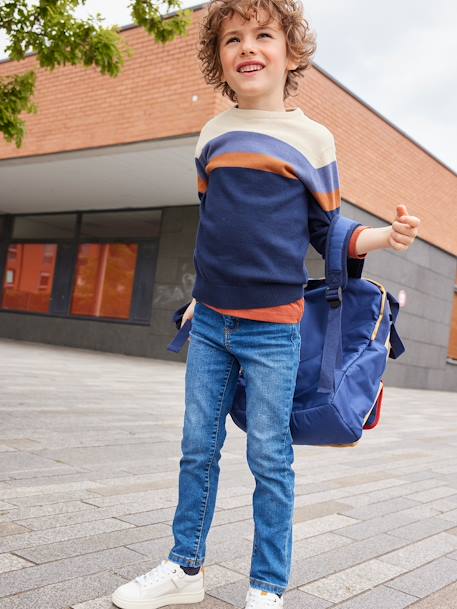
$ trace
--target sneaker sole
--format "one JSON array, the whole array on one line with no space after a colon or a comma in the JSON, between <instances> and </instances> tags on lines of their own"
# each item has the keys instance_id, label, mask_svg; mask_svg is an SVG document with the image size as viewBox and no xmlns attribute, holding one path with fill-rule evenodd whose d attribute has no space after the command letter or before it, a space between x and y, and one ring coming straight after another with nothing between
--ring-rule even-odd
<instances>
[{"instance_id":1,"label":"sneaker sole","mask_svg":"<svg viewBox=\"0 0 457 609\"><path fill-rule=\"evenodd\" d=\"M177 604L189 604L199 602L203 600L205 595L205 590L193 593L186 593L165 595L160 598L147 600L130 601L117 598L115 594L112 595L112 602L121 609L157 609L168 605Z\"/></svg>"}]
</instances>

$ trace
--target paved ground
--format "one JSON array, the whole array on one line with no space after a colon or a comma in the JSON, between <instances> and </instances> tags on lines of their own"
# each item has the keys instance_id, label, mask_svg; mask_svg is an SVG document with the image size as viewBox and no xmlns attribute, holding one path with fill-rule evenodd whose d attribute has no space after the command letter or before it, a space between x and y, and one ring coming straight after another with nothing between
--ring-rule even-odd
<instances>
[{"instance_id":1,"label":"paved ground","mask_svg":"<svg viewBox=\"0 0 457 609\"><path fill-rule=\"evenodd\" d=\"M171 524L177 499L185 364L11 341L0 340L1 379L0 412L0 609L111 609L110 595L115 587L146 571L165 558L172 545ZM457 609L457 394L386 387L381 427L365 432L362 443L354 448L295 447L296 499L294 558L289 589L285 595L287 609L432 609ZM253 531L251 498L255 483L245 460L245 434L228 419L215 518L207 541L206 598L190 609L228 609L242 606L247 588Z\"/></svg>"}]
</instances>

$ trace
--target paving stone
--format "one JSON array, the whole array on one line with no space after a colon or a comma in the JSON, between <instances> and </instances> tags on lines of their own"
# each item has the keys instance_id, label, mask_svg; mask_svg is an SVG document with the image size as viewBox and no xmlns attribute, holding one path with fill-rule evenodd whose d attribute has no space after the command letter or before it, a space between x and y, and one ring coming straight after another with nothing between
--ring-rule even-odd
<instances>
[{"instance_id":1,"label":"paving stone","mask_svg":"<svg viewBox=\"0 0 457 609\"><path fill-rule=\"evenodd\" d=\"M386 584L387 586L421 598L425 597L449 584L453 583L457 581L457 573L456 562L445 557L441 557L408 573L393 579Z\"/></svg>"},{"instance_id":2,"label":"paving stone","mask_svg":"<svg viewBox=\"0 0 457 609\"><path fill-rule=\"evenodd\" d=\"M430 595L426 598L418 602L414 605L414 609L456 609L457 605L457 583L454 583Z\"/></svg>"},{"instance_id":3,"label":"paving stone","mask_svg":"<svg viewBox=\"0 0 457 609\"><path fill-rule=\"evenodd\" d=\"M162 556L158 559L152 559L150 558L146 559L143 557L139 560L128 564L123 566L113 567L112 571L118 575L122 576L126 581L130 581L136 577L149 571L158 565L167 556Z\"/></svg>"},{"instance_id":4,"label":"paving stone","mask_svg":"<svg viewBox=\"0 0 457 609\"><path fill-rule=\"evenodd\" d=\"M374 586L391 579L406 570L400 567L383 563L376 559L374 559L325 577L301 587L299 589L329 601L336 603L340 602L370 589Z\"/></svg>"},{"instance_id":5,"label":"paving stone","mask_svg":"<svg viewBox=\"0 0 457 609\"><path fill-rule=\"evenodd\" d=\"M13 535L17 535L22 533L26 533L30 530L24 526L20 526L19 524L13 523L2 523L0 526L0 537L5 537Z\"/></svg>"},{"instance_id":6,"label":"paving stone","mask_svg":"<svg viewBox=\"0 0 457 609\"><path fill-rule=\"evenodd\" d=\"M332 603L332 609L403 609L412 605L418 600L418 598L393 589L388 588L384 585L380 585L368 591L354 597L347 601L333 605ZM413 609L417 609L416 604ZM445 609L441 607L439 609Z\"/></svg>"},{"instance_id":7,"label":"paving stone","mask_svg":"<svg viewBox=\"0 0 457 609\"><path fill-rule=\"evenodd\" d=\"M217 504L219 508L226 510L248 506L252 506L252 493L231 497L217 498Z\"/></svg>"},{"instance_id":8,"label":"paving stone","mask_svg":"<svg viewBox=\"0 0 457 609\"><path fill-rule=\"evenodd\" d=\"M399 513L388 514L345 527L339 531L339 534L350 537L350 538L360 540L369 538L381 533L385 533L394 530L399 530L400 526L404 531L405 525L408 525L414 521L414 517L405 516L402 512L397 512Z\"/></svg>"},{"instance_id":9,"label":"paving stone","mask_svg":"<svg viewBox=\"0 0 457 609\"><path fill-rule=\"evenodd\" d=\"M351 487L365 483L372 483L376 481L390 479L392 478L391 473L379 472L359 472L356 474L352 473L340 476L334 476L332 473L332 478L328 481L333 488L338 488ZM347 466L343 468L346 472L351 471ZM312 492L312 487L309 487L306 492Z\"/></svg>"},{"instance_id":10,"label":"paving stone","mask_svg":"<svg viewBox=\"0 0 457 609\"><path fill-rule=\"evenodd\" d=\"M404 526L394 529L392 529L388 532L392 535L413 541L425 538L440 532L453 528L453 523L444 519L435 517L437 518L429 518Z\"/></svg>"},{"instance_id":11,"label":"paving stone","mask_svg":"<svg viewBox=\"0 0 457 609\"><path fill-rule=\"evenodd\" d=\"M60 463L52 467L49 466L45 468L35 469L29 469L25 471L12 471L8 473L12 479L10 483L30 480L28 481L32 482L40 477L46 477L51 480L55 477L71 474L75 472L79 472L82 470ZM85 473L82 471L81 475Z\"/></svg>"},{"instance_id":12,"label":"paving stone","mask_svg":"<svg viewBox=\"0 0 457 609\"><path fill-rule=\"evenodd\" d=\"M112 609L114 605L111 600L111 594L97 599L86 601L82 603L73 604L72 609Z\"/></svg>"},{"instance_id":13,"label":"paving stone","mask_svg":"<svg viewBox=\"0 0 457 609\"><path fill-rule=\"evenodd\" d=\"M82 511L84 510L93 511L97 509L95 506L89 505L79 501L69 501L60 503L40 505L18 508L12 505L10 510L3 512L5 513L0 512L0 522L17 521L38 518L46 516Z\"/></svg>"},{"instance_id":14,"label":"paving stone","mask_svg":"<svg viewBox=\"0 0 457 609\"><path fill-rule=\"evenodd\" d=\"M325 501L339 500L352 506L357 505L357 500L361 497L365 497L369 498L373 493L380 493L380 490L372 490L382 488L382 492L386 489L389 491L396 488L405 486L404 481L398 479L390 478L370 483L368 482L350 487L334 488L319 492L311 492L304 496L296 497L295 503L296 507L318 503Z\"/></svg>"},{"instance_id":15,"label":"paving stone","mask_svg":"<svg viewBox=\"0 0 457 609\"><path fill-rule=\"evenodd\" d=\"M76 524L86 522L92 522L98 520L104 520L110 518L118 518L124 522L127 522L122 518L129 510L125 504L110 506L106 508L96 508L92 506L93 510L81 510L77 512L51 516L21 520L15 521L24 527L26 527L30 530L42 530ZM168 525L163 524L162 527L168 529Z\"/></svg>"},{"instance_id":16,"label":"paving stone","mask_svg":"<svg viewBox=\"0 0 457 609\"><path fill-rule=\"evenodd\" d=\"M133 562L138 559L138 554L126 548L116 548L73 558L66 559L43 565L32 566L16 571L0 574L0 596L8 596L71 578L87 575L101 571L111 567Z\"/></svg>"},{"instance_id":17,"label":"paving stone","mask_svg":"<svg viewBox=\"0 0 457 609\"><path fill-rule=\"evenodd\" d=\"M69 540L63 542L40 545L35 547L16 550L17 554L35 563L40 564L74 556L86 554L106 549L129 545L147 540L154 540L164 536L164 529L163 525L152 525L143 527L134 527L122 530L94 535L87 537ZM170 534L169 526L165 529L167 538Z\"/></svg>"},{"instance_id":18,"label":"paving stone","mask_svg":"<svg viewBox=\"0 0 457 609\"><path fill-rule=\"evenodd\" d=\"M379 502L375 504L371 504L364 506L348 509L344 511L340 511L341 514L358 520L365 520L396 512L410 508L416 507L419 504L409 498L401 497Z\"/></svg>"},{"instance_id":19,"label":"paving stone","mask_svg":"<svg viewBox=\"0 0 457 609\"><path fill-rule=\"evenodd\" d=\"M452 497L448 497L445 499L440 499L427 503L428 506L441 512L446 512L451 511L456 509L456 502L452 500Z\"/></svg>"},{"instance_id":20,"label":"paving stone","mask_svg":"<svg viewBox=\"0 0 457 609\"><path fill-rule=\"evenodd\" d=\"M237 556L241 553L245 556L250 556L252 551L252 542L242 539L237 540L235 545L231 539L220 542L207 544L207 549L205 561L205 564L209 565L228 560Z\"/></svg>"},{"instance_id":21,"label":"paving stone","mask_svg":"<svg viewBox=\"0 0 457 609\"><path fill-rule=\"evenodd\" d=\"M205 588L207 591L211 591L215 588L245 579L245 576L240 573L216 564L205 566L205 571L204 575L205 581Z\"/></svg>"},{"instance_id":22,"label":"paving stone","mask_svg":"<svg viewBox=\"0 0 457 609\"><path fill-rule=\"evenodd\" d=\"M44 485L38 485L23 487L9 487L0 492L1 498L14 503L15 499L27 496L44 494L56 491L56 484L46 484ZM94 491L101 486L101 484L93 481L78 481L80 482L62 483L58 485L58 491L62 493L83 490Z\"/></svg>"},{"instance_id":23,"label":"paving stone","mask_svg":"<svg viewBox=\"0 0 457 609\"><path fill-rule=\"evenodd\" d=\"M145 503L141 509L139 505L134 506L130 504L124 504L124 514L117 516L120 520L139 526L143 526L162 522L171 523L174 517L176 506L171 506L171 507L152 510L144 509ZM138 512L132 512L133 509L138 509Z\"/></svg>"},{"instance_id":24,"label":"paving stone","mask_svg":"<svg viewBox=\"0 0 457 609\"><path fill-rule=\"evenodd\" d=\"M401 472L401 477L406 480L412 481L416 481L433 478L436 478L436 470L426 470L420 469L419 471L405 472Z\"/></svg>"},{"instance_id":25,"label":"paving stone","mask_svg":"<svg viewBox=\"0 0 457 609\"><path fill-rule=\"evenodd\" d=\"M344 568L348 568L365 562L405 545L405 542L388 535L380 535L376 537L336 548L305 559L293 557L290 578L290 587L296 587L301 586L340 571Z\"/></svg>"},{"instance_id":26,"label":"paving stone","mask_svg":"<svg viewBox=\"0 0 457 609\"><path fill-rule=\"evenodd\" d=\"M119 586L126 582L122 578L108 571L70 579L59 583L45 586L26 592L3 598L0 605L1 609L63 609L90 599L93 599L110 594Z\"/></svg>"},{"instance_id":27,"label":"paving stone","mask_svg":"<svg viewBox=\"0 0 457 609\"><path fill-rule=\"evenodd\" d=\"M414 492L439 486L441 486L441 480L431 479L427 479L405 485L405 483L369 493L361 494L351 497L351 503L355 506L361 506L375 503L398 497L404 497L409 498Z\"/></svg>"},{"instance_id":28,"label":"paving stone","mask_svg":"<svg viewBox=\"0 0 457 609\"><path fill-rule=\"evenodd\" d=\"M45 495L40 495L40 494L22 497L17 497L9 499L8 503L12 504L15 507L42 506L46 504L54 504L74 500L89 500L96 499L96 496L88 491L84 490L77 490L79 491L63 492L57 492Z\"/></svg>"},{"instance_id":29,"label":"paving stone","mask_svg":"<svg viewBox=\"0 0 457 609\"><path fill-rule=\"evenodd\" d=\"M411 494L407 497L412 500L424 502L428 502L433 500L450 496L455 494L455 488L447 486L440 486L424 491Z\"/></svg>"},{"instance_id":30,"label":"paving stone","mask_svg":"<svg viewBox=\"0 0 457 609\"><path fill-rule=\"evenodd\" d=\"M207 593L203 601L196 603L186 604L185 606L189 609L229 609L233 608L233 604L228 604L213 597ZM111 601L111 595L71 606L73 609L113 609L114 606ZM180 605L167 605L167 609L182 609L182 604Z\"/></svg>"},{"instance_id":31,"label":"paving stone","mask_svg":"<svg viewBox=\"0 0 457 609\"><path fill-rule=\"evenodd\" d=\"M249 506L225 510L220 509L215 511L211 527L216 527L224 524L252 519L252 505Z\"/></svg>"},{"instance_id":32,"label":"paving stone","mask_svg":"<svg viewBox=\"0 0 457 609\"><path fill-rule=\"evenodd\" d=\"M240 608L244 608L246 596L249 586L249 578L243 578L233 582L211 589L211 596L212 596L232 606Z\"/></svg>"},{"instance_id":33,"label":"paving stone","mask_svg":"<svg viewBox=\"0 0 457 609\"><path fill-rule=\"evenodd\" d=\"M7 444L0 444L0 452L15 452L15 449L11 447L6 445Z\"/></svg>"},{"instance_id":34,"label":"paving stone","mask_svg":"<svg viewBox=\"0 0 457 609\"><path fill-rule=\"evenodd\" d=\"M127 547L138 553L144 557L147 557L155 561L159 562L167 557L174 544L174 540L171 534L169 536L161 538L130 544Z\"/></svg>"},{"instance_id":35,"label":"paving stone","mask_svg":"<svg viewBox=\"0 0 457 609\"><path fill-rule=\"evenodd\" d=\"M308 594L298 589L294 589L286 591L283 596L284 598L284 607L288 609L327 609L334 606L334 604L330 602Z\"/></svg>"},{"instance_id":36,"label":"paving stone","mask_svg":"<svg viewBox=\"0 0 457 609\"><path fill-rule=\"evenodd\" d=\"M148 482L145 482L133 484L127 484L94 489L94 494L109 497L120 495L126 495L130 493L153 490L161 488L169 488L171 485L171 481L152 481Z\"/></svg>"},{"instance_id":37,"label":"paving stone","mask_svg":"<svg viewBox=\"0 0 457 609\"><path fill-rule=\"evenodd\" d=\"M399 511L402 515L410 518L415 521L442 515L442 511L435 509L429 504L422 504L414 507Z\"/></svg>"},{"instance_id":38,"label":"paving stone","mask_svg":"<svg viewBox=\"0 0 457 609\"><path fill-rule=\"evenodd\" d=\"M0 473L18 470L26 470L26 469L39 467L40 465L44 467L49 465L49 460L42 456L40 456L26 452L15 451L13 452L3 452L0 462ZM0 491L0 499L4 498Z\"/></svg>"},{"instance_id":39,"label":"paving stone","mask_svg":"<svg viewBox=\"0 0 457 609\"><path fill-rule=\"evenodd\" d=\"M353 543L351 539L330 532L298 540L294 540L293 545L293 555L296 560L313 556L329 551L333 551L343 546L347 546Z\"/></svg>"},{"instance_id":40,"label":"paving stone","mask_svg":"<svg viewBox=\"0 0 457 609\"><path fill-rule=\"evenodd\" d=\"M444 533L440 533L422 540L405 546L397 550L385 554L379 557L382 562L386 562L393 565L403 566L411 570L443 555L447 554L448 558L453 556L452 552L457 549L457 537ZM457 557L457 552L454 553Z\"/></svg>"},{"instance_id":41,"label":"paving stone","mask_svg":"<svg viewBox=\"0 0 457 609\"><path fill-rule=\"evenodd\" d=\"M116 519L106 519L92 522L50 529L42 531L34 531L26 534L16 535L0 538L0 552L7 552L14 551L34 546L56 542L70 539L74 539L105 532L126 529L134 526Z\"/></svg>"},{"instance_id":42,"label":"paving stone","mask_svg":"<svg viewBox=\"0 0 457 609\"><path fill-rule=\"evenodd\" d=\"M350 527L356 520L337 514L326 516L307 521L295 523L293 527L295 540L299 540L326 532L339 530L337 531L340 533Z\"/></svg>"},{"instance_id":43,"label":"paving stone","mask_svg":"<svg viewBox=\"0 0 457 609\"><path fill-rule=\"evenodd\" d=\"M44 475L40 472L35 476L25 478L9 479L9 488L19 488L23 489L30 488L37 486L41 487L46 486L59 487L59 485L70 483L87 482L106 483L104 479L108 477L107 473L94 474L90 475L87 471L82 471L72 468L72 471L77 473L56 473L53 475ZM122 480L123 478L117 478L117 481ZM124 473L124 479L128 475Z\"/></svg>"},{"instance_id":44,"label":"paving stone","mask_svg":"<svg viewBox=\"0 0 457 609\"><path fill-rule=\"evenodd\" d=\"M447 558L454 559L452 560L457 560L457 552L447 553ZM457 532L454 534L457 535Z\"/></svg>"},{"instance_id":45,"label":"paving stone","mask_svg":"<svg viewBox=\"0 0 457 609\"><path fill-rule=\"evenodd\" d=\"M175 489L172 492L160 490L144 492L131 493L127 495L116 495L105 497L92 495L84 499L86 502L98 507L106 507L116 505L120 503L135 503L143 501L148 501L150 505L157 509L169 507L172 505L176 505L177 499L177 489ZM174 497L168 497L171 493Z\"/></svg>"},{"instance_id":46,"label":"paving stone","mask_svg":"<svg viewBox=\"0 0 457 609\"><path fill-rule=\"evenodd\" d=\"M6 554L0 554L0 573L4 573L10 571L33 565L33 563L12 554L4 553Z\"/></svg>"},{"instance_id":47,"label":"paving stone","mask_svg":"<svg viewBox=\"0 0 457 609\"><path fill-rule=\"evenodd\" d=\"M453 510L447 511L440 514L440 520L446 520L452 523L457 523L457 508Z\"/></svg>"},{"instance_id":48,"label":"paving stone","mask_svg":"<svg viewBox=\"0 0 457 609\"><path fill-rule=\"evenodd\" d=\"M294 523L311 520L319 517L343 512L351 507L346 503L335 501L326 501L313 504L296 507L294 514Z\"/></svg>"}]
</instances>

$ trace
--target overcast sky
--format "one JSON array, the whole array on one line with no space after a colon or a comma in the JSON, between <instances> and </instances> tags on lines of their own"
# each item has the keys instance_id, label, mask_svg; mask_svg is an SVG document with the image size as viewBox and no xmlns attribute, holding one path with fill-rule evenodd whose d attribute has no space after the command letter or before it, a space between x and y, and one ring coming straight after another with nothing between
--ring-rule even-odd
<instances>
[{"instance_id":1,"label":"overcast sky","mask_svg":"<svg viewBox=\"0 0 457 609\"><path fill-rule=\"evenodd\" d=\"M449 0L385 0L381 3L363 0L303 0L306 15L317 34L318 47L314 58L316 63L346 87L443 162L457 172L457 37L456 33L457 15L457 1ZM99 12L106 17L105 25L115 24L122 26L131 23L127 0L87 0L86 5L79 8L76 14L82 17ZM0 58L6 57L4 50L5 40L0 34ZM182 7L194 6L199 3L183 0Z\"/></svg>"}]
</instances>

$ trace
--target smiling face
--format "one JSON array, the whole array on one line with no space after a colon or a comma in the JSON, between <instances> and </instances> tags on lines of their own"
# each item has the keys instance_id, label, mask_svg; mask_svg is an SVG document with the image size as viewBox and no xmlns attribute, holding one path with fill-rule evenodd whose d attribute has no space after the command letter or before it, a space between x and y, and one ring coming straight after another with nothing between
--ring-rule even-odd
<instances>
[{"instance_id":1,"label":"smiling face","mask_svg":"<svg viewBox=\"0 0 457 609\"><path fill-rule=\"evenodd\" d=\"M296 68L297 64L287 57L286 37L280 23L273 19L263 27L259 24L267 22L268 14L262 9L255 20L253 14L247 22L237 13L223 22L219 34L219 54L223 73L222 77L237 94L238 108L247 109L284 110L284 88L288 71ZM256 64L254 71L240 72L240 65L247 63Z\"/></svg>"}]
</instances>

